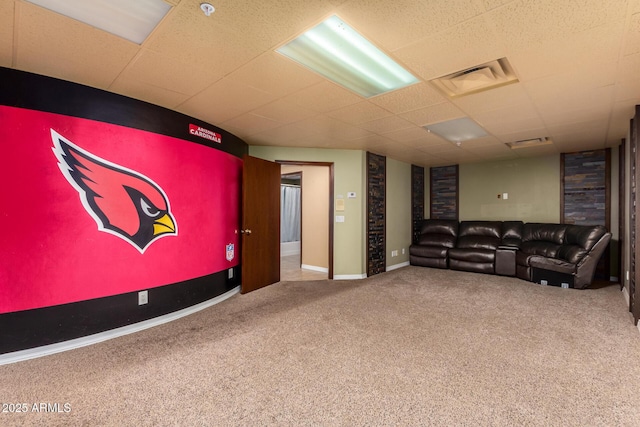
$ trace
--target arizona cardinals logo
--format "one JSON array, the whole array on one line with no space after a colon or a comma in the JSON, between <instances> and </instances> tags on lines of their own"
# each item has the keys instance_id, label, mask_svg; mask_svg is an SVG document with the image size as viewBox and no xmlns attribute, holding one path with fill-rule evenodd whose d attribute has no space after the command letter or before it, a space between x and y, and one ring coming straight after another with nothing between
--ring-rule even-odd
<instances>
[{"instance_id":1,"label":"arizona cardinals logo","mask_svg":"<svg viewBox=\"0 0 640 427\"><path fill-rule=\"evenodd\" d=\"M177 235L177 225L171 214L167 196L159 186L146 176L98 157L77 146L51 129L51 134L54 146L52 149L58 160L58 166L67 180L78 192L84 208L95 219L99 230L115 235L127 241L143 253L150 244L159 238L171 235Z\"/></svg>"}]
</instances>

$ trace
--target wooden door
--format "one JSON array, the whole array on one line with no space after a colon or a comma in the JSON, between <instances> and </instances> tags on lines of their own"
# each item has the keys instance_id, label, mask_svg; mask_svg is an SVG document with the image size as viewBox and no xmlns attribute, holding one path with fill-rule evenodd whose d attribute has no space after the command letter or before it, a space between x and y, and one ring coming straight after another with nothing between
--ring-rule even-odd
<instances>
[{"instance_id":1,"label":"wooden door","mask_svg":"<svg viewBox=\"0 0 640 427\"><path fill-rule=\"evenodd\" d=\"M241 258L242 265L241 270L241 293L246 293L280 281L280 164L248 156L244 156L243 161L242 227Z\"/></svg>"}]
</instances>

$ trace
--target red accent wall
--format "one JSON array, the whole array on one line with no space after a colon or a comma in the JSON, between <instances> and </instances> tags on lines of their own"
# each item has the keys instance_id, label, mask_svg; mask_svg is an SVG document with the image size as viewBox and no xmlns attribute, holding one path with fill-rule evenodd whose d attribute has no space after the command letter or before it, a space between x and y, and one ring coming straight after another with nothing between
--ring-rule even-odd
<instances>
[{"instance_id":1,"label":"red accent wall","mask_svg":"<svg viewBox=\"0 0 640 427\"><path fill-rule=\"evenodd\" d=\"M0 241L0 313L40 308L119 294L171 284L221 271L239 264L239 238L238 233L242 160L232 154L174 137L92 120L0 105L0 138L2 149L0 172L0 223L3 231ZM98 229L96 222L84 209L78 192L63 176L52 148L51 128L83 149L101 158L144 175L159 185L167 196L179 233L156 240L142 253L123 239ZM226 246L234 244L235 257L227 261Z\"/></svg>"}]
</instances>

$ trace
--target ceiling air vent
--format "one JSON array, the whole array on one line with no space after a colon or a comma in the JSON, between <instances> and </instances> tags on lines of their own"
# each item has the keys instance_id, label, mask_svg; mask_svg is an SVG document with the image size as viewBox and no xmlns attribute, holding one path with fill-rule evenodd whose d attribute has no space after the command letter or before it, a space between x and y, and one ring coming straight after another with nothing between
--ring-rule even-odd
<instances>
[{"instance_id":1,"label":"ceiling air vent","mask_svg":"<svg viewBox=\"0 0 640 427\"><path fill-rule=\"evenodd\" d=\"M547 145L552 144L552 142L549 138L545 137L529 139L505 143L512 149L527 148L536 146Z\"/></svg>"},{"instance_id":2,"label":"ceiling air vent","mask_svg":"<svg viewBox=\"0 0 640 427\"><path fill-rule=\"evenodd\" d=\"M519 82L511 66L506 58L501 58L438 78L430 81L434 84L442 91L450 97L456 97L478 92L517 82Z\"/></svg>"}]
</instances>

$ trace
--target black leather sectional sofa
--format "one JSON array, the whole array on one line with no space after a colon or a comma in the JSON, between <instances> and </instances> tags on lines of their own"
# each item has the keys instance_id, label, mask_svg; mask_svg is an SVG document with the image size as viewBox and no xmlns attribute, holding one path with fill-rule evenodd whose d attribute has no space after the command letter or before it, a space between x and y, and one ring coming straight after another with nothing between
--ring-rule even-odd
<instances>
[{"instance_id":1,"label":"black leather sectional sofa","mask_svg":"<svg viewBox=\"0 0 640 427\"><path fill-rule=\"evenodd\" d=\"M410 263L414 265L513 276L533 282L558 286L583 289L591 284L597 264L610 241L612 235L602 226L589 226L541 223L524 223L520 221L466 221L429 219L422 221L418 239L410 247Z\"/></svg>"}]
</instances>

